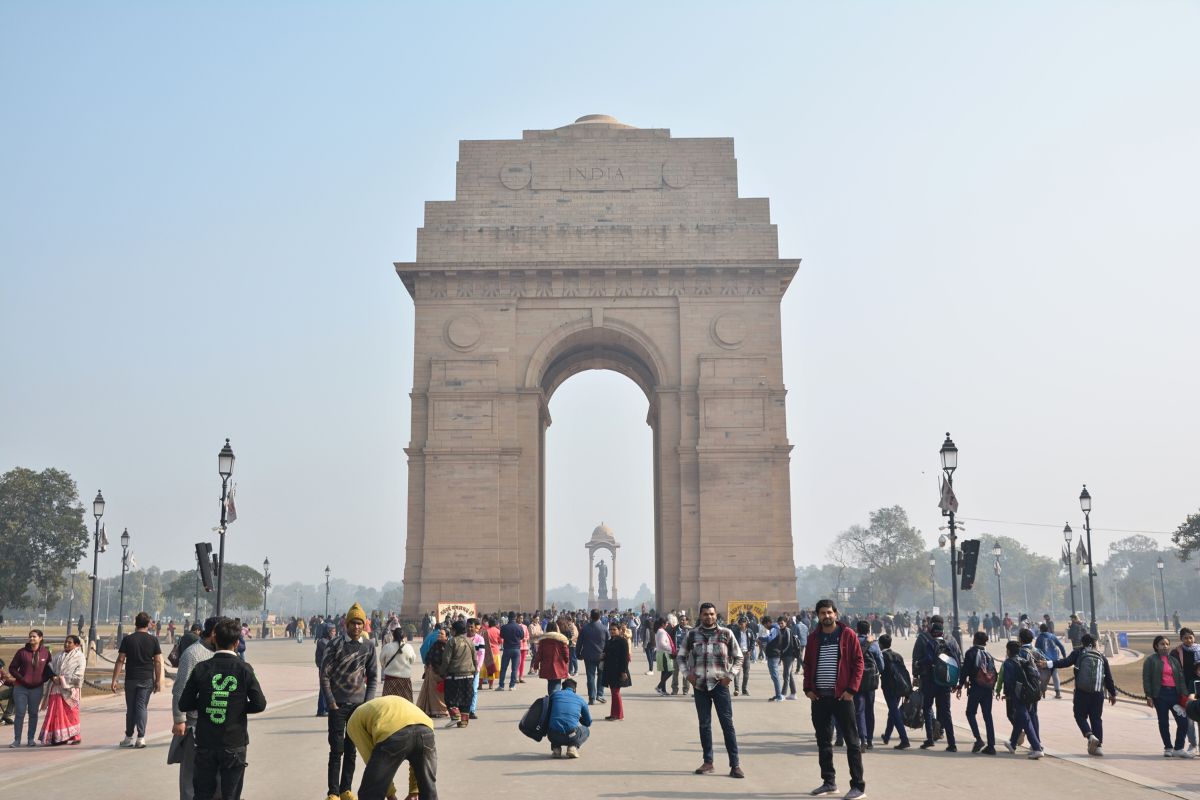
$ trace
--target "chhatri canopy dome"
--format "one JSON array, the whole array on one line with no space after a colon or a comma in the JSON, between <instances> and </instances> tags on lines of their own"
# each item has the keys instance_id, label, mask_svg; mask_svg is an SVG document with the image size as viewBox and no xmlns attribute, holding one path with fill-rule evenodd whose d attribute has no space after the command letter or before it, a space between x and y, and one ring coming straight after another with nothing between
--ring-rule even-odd
<instances>
[{"instance_id":1,"label":"chhatri canopy dome","mask_svg":"<svg viewBox=\"0 0 1200 800\"><path fill-rule=\"evenodd\" d=\"M615 537L611 529L602 522L601 524L594 529L590 541L584 546L593 546L602 544L612 546L619 546L616 542Z\"/></svg>"}]
</instances>

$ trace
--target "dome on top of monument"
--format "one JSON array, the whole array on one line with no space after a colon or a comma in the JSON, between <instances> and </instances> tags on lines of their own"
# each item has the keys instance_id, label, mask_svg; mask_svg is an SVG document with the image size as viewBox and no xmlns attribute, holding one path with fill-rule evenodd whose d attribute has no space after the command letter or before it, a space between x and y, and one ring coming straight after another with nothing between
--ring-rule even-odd
<instances>
[{"instance_id":1,"label":"dome on top of monument","mask_svg":"<svg viewBox=\"0 0 1200 800\"><path fill-rule=\"evenodd\" d=\"M621 128L632 129L635 127L621 122L612 116L603 114L589 114L580 117L575 122L563 127L570 127L582 125L602 125L614 128Z\"/></svg>"},{"instance_id":2,"label":"dome on top of monument","mask_svg":"<svg viewBox=\"0 0 1200 800\"><path fill-rule=\"evenodd\" d=\"M591 538L592 543L598 541L615 544L615 537L611 529L603 522L593 530Z\"/></svg>"}]
</instances>

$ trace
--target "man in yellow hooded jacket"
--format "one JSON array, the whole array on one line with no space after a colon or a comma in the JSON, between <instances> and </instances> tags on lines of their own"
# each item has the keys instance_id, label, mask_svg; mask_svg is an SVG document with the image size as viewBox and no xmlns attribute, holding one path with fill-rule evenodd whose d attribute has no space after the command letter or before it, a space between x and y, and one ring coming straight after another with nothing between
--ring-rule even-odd
<instances>
[{"instance_id":1,"label":"man in yellow hooded jacket","mask_svg":"<svg viewBox=\"0 0 1200 800\"><path fill-rule=\"evenodd\" d=\"M436 748L432 720L413 703L396 695L386 695L359 705L349 719L347 733L364 762L364 772L359 791L360 800L395 800L397 792L394 782L395 775L404 759L409 761L408 800L436 800Z\"/></svg>"},{"instance_id":2,"label":"man in yellow hooded jacket","mask_svg":"<svg viewBox=\"0 0 1200 800\"><path fill-rule=\"evenodd\" d=\"M346 614L343 633L329 641L325 649L320 671L321 687L328 709L328 739L330 750L328 766L328 800L358 800L351 790L355 767L355 748L346 746L346 730L349 719L357 707L375 697L377 684L377 659L373 641L364 634L366 615L359 603L354 603Z\"/></svg>"}]
</instances>

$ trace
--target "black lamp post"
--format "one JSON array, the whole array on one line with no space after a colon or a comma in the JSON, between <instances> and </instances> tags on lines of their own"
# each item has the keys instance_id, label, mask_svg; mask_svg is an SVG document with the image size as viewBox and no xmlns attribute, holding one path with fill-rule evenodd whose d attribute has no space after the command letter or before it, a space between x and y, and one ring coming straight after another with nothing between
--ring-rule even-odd
<instances>
[{"instance_id":1,"label":"black lamp post","mask_svg":"<svg viewBox=\"0 0 1200 800\"><path fill-rule=\"evenodd\" d=\"M92 583L88 640L89 649L93 648L97 639L96 628L96 618L98 611L98 581L97 577L100 536L100 518L104 515L105 501L100 490L93 502L93 511L95 519L94 546L94 557L93 568L90 578Z\"/></svg>"},{"instance_id":2,"label":"black lamp post","mask_svg":"<svg viewBox=\"0 0 1200 800\"><path fill-rule=\"evenodd\" d=\"M868 568L869 576L867 604L869 608L872 604L874 599L875 585L875 581L874 576L876 572L876 567L872 565Z\"/></svg>"},{"instance_id":3,"label":"black lamp post","mask_svg":"<svg viewBox=\"0 0 1200 800\"><path fill-rule=\"evenodd\" d=\"M1164 630L1170 631L1168 615L1168 608L1165 593L1165 587L1164 574L1165 564L1162 558L1160 556L1155 564L1159 572L1160 580L1160 588L1162 600L1163 618Z\"/></svg>"},{"instance_id":4,"label":"black lamp post","mask_svg":"<svg viewBox=\"0 0 1200 800\"><path fill-rule=\"evenodd\" d=\"M952 621L954 637L961 647L961 632L959 626L958 587L958 578L956 540L955 510L948 507L944 512L948 518L951 571L952 609ZM940 451L943 471L951 490L953 485L953 474L957 466L957 457L958 451L948 432Z\"/></svg>"},{"instance_id":5,"label":"black lamp post","mask_svg":"<svg viewBox=\"0 0 1200 800\"><path fill-rule=\"evenodd\" d=\"M117 634L117 644L120 645L123 635L123 608L125 575L128 568L128 550L130 538L126 527L120 538L122 548L121 579L119 601L118 627Z\"/></svg>"},{"instance_id":6,"label":"black lamp post","mask_svg":"<svg viewBox=\"0 0 1200 800\"><path fill-rule=\"evenodd\" d=\"M226 524L226 504L228 488L228 482L233 470L235 459L228 437L218 455L219 467L219 474L222 480L222 489L220 501L220 525L218 530L220 539L219 550L216 596L214 611L214 616L221 616L223 607L223 584Z\"/></svg>"},{"instance_id":7,"label":"black lamp post","mask_svg":"<svg viewBox=\"0 0 1200 800\"><path fill-rule=\"evenodd\" d=\"M932 555L929 560L931 588L931 614L933 608L936 607L936 580L934 570L936 566L936 560Z\"/></svg>"},{"instance_id":8,"label":"black lamp post","mask_svg":"<svg viewBox=\"0 0 1200 800\"><path fill-rule=\"evenodd\" d=\"M997 542L992 549L992 553L994 557L994 571L997 581L998 603L998 613L1004 615L1001 580L1001 568L1000 561L1002 553L1002 547Z\"/></svg>"},{"instance_id":9,"label":"black lamp post","mask_svg":"<svg viewBox=\"0 0 1200 800\"><path fill-rule=\"evenodd\" d=\"M71 633L74 595L75 585L75 581L77 569L73 568L71 577L69 603L66 627L66 635L70 637Z\"/></svg>"},{"instance_id":10,"label":"black lamp post","mask_svg":"<svg viewBox=\"0 0 1200 800\"><path fill-rule=\"evenodd\" d=\"M1096 617L1092 544L1090 533L1090 524L1091 498L1085 483L1079 497L1081 508L1085 515L1085 527L1087 543L1087 561L1089 584L1090 614L1090 631L1093 637L1099 642Z\"/></svg>"},{"instance_id":11,"label":"black lamp post","mask_svg":"<svg viewBox=\"0 0 1200 800\"><path fill-rule=\"evenodd\" d=\"M267 594L271 585L270 580L270 565L269 558L264 558L263 567L264 572L263 585L263 607L262 638L266 640L268 627L267 615L268 611L267 606Z\"/></svg>"},{"instance_id":12,"label":"black lamp post","mask_svg":"<svg viewBox=\"0 0 1200 800\"><path fill-rule=\"evenodd\" d=\"M1072 555L1070 546L1073 538L1073 532L1068 522L1064 527L1063 532L1064 539L1067 545L1068 553L1067 563L1069 574L1069 587L1071 611L1073 617L1076 613L1073 577L1073 566Z\"/></svg>"},{"instance_id":13,"label":"black lamp post","mask_svg":"<svg viewBox=\"0 0 1200 800\"><path fill-rule=\"evenodd\" d=\"M331 571L328 565L327 565L324 571L326 582L325 615L327 621L329 617L329 607L330 585L330 579Z\"/></svg>"}]
</instances>

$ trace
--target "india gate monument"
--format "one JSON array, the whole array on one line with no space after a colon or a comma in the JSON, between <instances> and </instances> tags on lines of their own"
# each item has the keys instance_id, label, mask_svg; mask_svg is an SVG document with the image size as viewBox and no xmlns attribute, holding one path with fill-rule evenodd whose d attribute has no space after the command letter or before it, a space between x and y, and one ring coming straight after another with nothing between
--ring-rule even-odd
<instances>
[{"instance_id":1,"label":"india gate monument","mask_svg":"<svg viewBox=\"0 0 1200 800\"><path fill-rule=\"evenodd\" d=\"M609 369L630 377L647 396L653 437L655 592L657 609L696 609L702 601L760 600L779 610L796 608L779 304L800 261L780 258L767 198L739 198L734 142L729 138L673 138L668 129L640 129L603 115L588 115L557 129L524 131L520 139L460 141L454 200L427 202L414 260L394 265L416 308L403 613L412 618L449 600L475 602L482 611L543 608L546 580L545 443L550 401L558 386L581 370Z\"/></svg>"}]
</instances>

